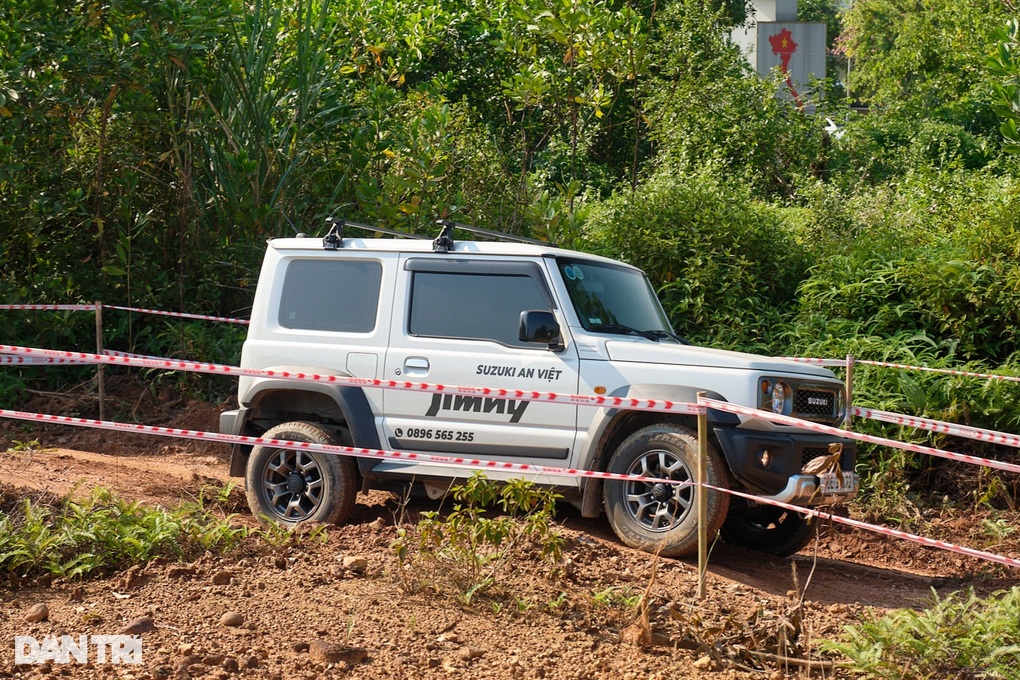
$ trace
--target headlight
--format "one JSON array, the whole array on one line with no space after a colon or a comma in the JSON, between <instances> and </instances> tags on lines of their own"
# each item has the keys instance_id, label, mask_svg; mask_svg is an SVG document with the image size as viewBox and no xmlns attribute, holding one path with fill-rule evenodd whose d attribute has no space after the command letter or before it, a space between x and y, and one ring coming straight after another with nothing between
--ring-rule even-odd
<instances>
[{"instance_id":1,"label":"headlight","mask_svg":"<svg viewBox=\"0 0 1020 680\"><path fill-rule=\"evenodd\" d=\"M771 392L771 408L774 413L779 414L783 414L785 410L786 400L786 390L783 383L778 382L773 385Z\"/></svg>"}]
</instances>

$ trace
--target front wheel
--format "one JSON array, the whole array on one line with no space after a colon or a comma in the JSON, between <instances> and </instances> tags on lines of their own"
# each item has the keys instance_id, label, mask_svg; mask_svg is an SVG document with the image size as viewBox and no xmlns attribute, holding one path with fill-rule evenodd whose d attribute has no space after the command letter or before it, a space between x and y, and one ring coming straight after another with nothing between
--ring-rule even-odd
<instances>
[{"instance_id":1,"label":"front wheel","mask_svg":"<svg viewBox=\"0 0 1020 680\"><path fill-rule=\"evenodd\" d=\"M728 543L783 557L796 553L810 542L814 534L814 526L800 513L775 506L763 504L750 506L741 498L730 510L729 515L721 529L721 537Z\"/></svg>"},{"instance_id":2,"label":"front wheel","mask_svg":"<svg viewBox=\"0 0 1020 680\"><path fill-rule=\"evenodd\" d=\"M606 481L604 487L604 501L608 519L618 537L628 546L670 557L683 556L696 551L698 542L696 501L698 490L692 485L696 480L698 445L696 436L688 430L676 425L664 423L642 428L627 438L616 451L609 463L609 472L667 480L674 482ZM729 494L713 490L704 490L707 494L709 538L713 538L725 517L729 503ZM718 487L727 487L727 476L724 465L718 454L710 447L707 460L706 483Z\"/></svg>"},{"instance_id":3,"label":"front wheel","mask_svg":"<svg viewBox=\"0 0 1020 680\"><path fill-rule=\"evenodd\" d=\"M351 458L332 454L257 445L252 451L247 463L245 480L248 503L254 515L288 525L309 521L340 523L352 513L357 492L355 464ZM275 426L264 434L262 438L335 445L340 443L331 432L316 424L304 422L290 422Z\"/></svg>"}]
</instances>

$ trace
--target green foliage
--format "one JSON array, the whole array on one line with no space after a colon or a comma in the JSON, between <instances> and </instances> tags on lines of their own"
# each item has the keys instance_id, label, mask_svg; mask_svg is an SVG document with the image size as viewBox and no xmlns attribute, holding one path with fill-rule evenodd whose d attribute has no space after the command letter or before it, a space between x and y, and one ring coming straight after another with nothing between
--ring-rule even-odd
<instances>
[{"instance_id":1,"label":"green foliage","mask_svg":"<svg viewBox=\"0 0 1020 680\"><path fill-rule=\"evenodd\" d=\"M626 261L646 269L678 333L694 341L726 347L762 348L772 341L785 304L789 302L808 265L778 211L756 202L738 188L720 180L709 169L686 175L664 166L634 193L624 192L593 207L585 231L585 248Z\"/></svg>"},{"instance_id":2,"label":"green foliage","mask_svg":"<svg viewBox=\"0 0 1020 680\"><path fill-rule=\"evenodd\" d=\"M893 112L850 117L839 138L833 140L829 151L826 170L833 183L847 190L895 181L913 171L978 169L985 166L992 158L988 140L974 134L961 124L925 118Z\"/></svg>"},{"instance_id":3,"label":"green foliage","mask_svg":"<svg viewBox=\"0 0 1020 680\"><path fill-rule=\"evenodd\" d=\"M488 479L479 471L470 478L452 491L456 505L445 515L435 511L423 512L416 529L417 539L405 529L400 529L393 547L400 564L400 574L406 588L416 589L427 587L440 589L451 586L466 605L478 593L498 587L501 573L516 562L530 556L555 565L562 555L563 539L554 526L555 503L559 496L550 490L536 488L527 480L518 477L501 485ZM486 507L498 505L505 514L495 517L486 516Z\"/></svg>"},{"instance_id":4,"label":"green foliage","mask_svg":"<svg viewBox=\"0 0 1020 680\"><path fill-rule=\"evenodd\" d=\"M859 625L846 626L843 640L825 642L825 648L844 654L850 661L850 670L874 678L903 678L905 670L912 678L949 677L1014 678L1020 662L1020 622L1016 615L1020 600L1020 588L1014 588L981 599L971 591L940 597L933 592L930 606L923 611L895 610L880 616L874 616Z\"/></svg>"},{"instance_id":5,"label":"green foliage","mask_svg":"<svg viewBox=\"0 0 1020 680\"><path fill-rule=\"evenodd\" d=\"M218 518L202 495L196 502L186 503L173 510L146 507L137 502L131 503L105 489L97 488L82 500L65 499L59 506L50 506L27 498L8 511L0 511L0 572L21 577L49 574L75 580L147 562L159 557L183 560L211 550L228 550L239 544L247 534L246 528L231 526L230 517ZM222 499L229 487L216 496Z\"/></svg>"},{"instance_id":6,"label":"green foliage","mask_svg":"<svg viewBox=\"0 0 1020 680\"><path fill-rule=\"evenodd\" d=\"M216 207L220 221L233 224L243 235L264 237L302 230L294 223L314 222L330 213L347 180L341 169L323 162L327 144L343 144L343 134L352 117L350 89L341 75L342 64L329 54L339 29L329 3L301 0L285 11L280 5L256 0L250 12L244 12L233 21L216 67L218 76L205 98L216 124L205 128L201 139L209 158L209 202Z\"/></svg>"},{"instance_id":7,"label":"green foliage","mask_svg":"<svg viewBox=\"0 0 1020 680\"><path fill-rule=\"evenodd\" d=\"M989 173L918 172L855 195L837 206L820 192L809 198L819 219L835 218L832 226L819 222L806 228L811 236L805 243L820 259L798 291L800 308L793 333L814 338L838 318L860 324L854 334L894 337L901 333L926 335L946 354L963 361L982 360L1000 364L1020 348L1016 330L1020 317L1020 268L1018 264L1018 185L1011 178L997 178Z\"/></svg>"},{"instance_id":8,"label":"green foliage","mask_svg":"<svg viewBox=\"0 0 1020 680\"><path fill-rule=\"evenodd\" d=\"M1003 119L999 129L1006 142L1003 150L1009 153L1020 153L1020 75L1020 21L1013 17L1007 23L1005 28L1000 28L996 35L998 42L997 48L987 62L987 67L992 76L999 80L993 84L995 96L992 106L993 110Z\"/></svg>"},{"instance_id":9,"label":"green foliage","mask_svg":"<svg viewBox=\"0 0 1020 680\"><path fill-rule=\"evenodd\" d=\"M775 97L779 81L754 78L740 50L727 38L730 27L724 14L709 0L682 0L669 4L660 17L661 40L656 43L657 76L651 87L649 113L653 137L661 146L661 155L695 171L706 165L714 165L729 178L752 189L754 194L765 199L792 194L797 174L812 171L812 164L821 156L823 139L821 126L815 118L797 110L793 104Z\"/></svg>"},{"instance_id":10,"label":"green foliage","mask_svg":"<svg viewBox=\"0 0 1020 680\"><path fill-rule=\"evenodd\" d=\"M986 56L992 52L997 27L1004 24L1009 12L1008 4L997 0L979 0L963 3L952 0L859 0L852 4L843 17L844 29L840 42L852 64L849 86L850 95L879 107L902 107L935 118L956 118L969 127L976 125L988 131L993 121L987 115L988 78L984 68Z\"/></svg>"}]
</instances>

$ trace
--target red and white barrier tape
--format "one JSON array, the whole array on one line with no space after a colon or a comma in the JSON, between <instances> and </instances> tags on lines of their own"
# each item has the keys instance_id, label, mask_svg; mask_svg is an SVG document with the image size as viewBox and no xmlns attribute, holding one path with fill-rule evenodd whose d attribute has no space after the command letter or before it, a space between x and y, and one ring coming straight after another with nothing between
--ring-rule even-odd
<instances>
[{"instance_id":1,"label":"red and white barrier tape","mask_svg":"<svg viewBox=\"0 0 1020 680\"><path fill-rule=\"evenodd\" d=\"M166 316L249 325L250 321L245 319L158 310L152 309L103 304L102 308ZM70 311L96 311L97 305L93 304L6 304L0 306L0 311L7 310Z\"/></svg>"},{"instance_id":2,"label":"red and white barrier tape","mask_svg":"<svg viewBox=\"0 0 1020 680\"><path fill-rule=\"evenodd\" d=\"M0 345L0 354L9 354L76 359L83 362L128 365L203 373L264 378L276 378L300 381L350 385L368 388L407 390L470 396L478 396L606 408L623 408L635 410L699 415L704 411L703 407L693 403L619 397L557 393L497 388L486 388L339 376L298 373L283 371L248 369L226 365L183 361L168 359L149 359L124 356L112 356L5 345Z\"/></svg>"},{"instance_id":3,"label":"red and white barrier tape","mask_svg":"<svg viewBox=\"0 0 1020 680\"><path fill-rule=\"evenodd\" d=\"M915 370L970 377L1017 382L1020 382L1020 377L1003 375L972 372L953 369L945 369L908 365L888 362L854 359L855 363L908 370Z\"/></svg>"},{"instance_id":4,"label":"red and white barrier tape","mask_svg":"<svg viewBox=\"0 0 1020 680\"><path fill-rule=\"evenodd\" d=\"M845 367L847 361L840 359L808 358L803 357L779 357L777 358L796 362L826 366Z\"/></svg>"},{"instance_id":5,"label":"red and white barrier tape","mask_svg":"<svg viewBox=\"0 0 1020 680\"><path fill-rule=\"evenodd\" d=\"M97 305L93 304L5 304L0 306L0 310L33 310L56 311L95 311Z\"/></svg>"},{"instance_id":6,"label":"red and white barrier tape","mask_svg":"<svg viewBox=\"0 0 1020 680\"><path fill-rule=\"evenodd\" d=\"M4 354L0 354L0 365L8 364L27 365L41 365L46 364L50 365L59 364L85 364L89 363L81 360L67 358L45 357L30 357Z\"/></svg>"},{"instance_id":7,"label":"red and white barrier tape","mask_svg":"<svg viewBox=\"0 0 1020 680\"><path fill-rule=\"evenodd\" d=\"M76 364L90 364L95 362L74 358L43 356L27 356L4 354L0 354L0 364L37 365ZM156 360L163 361L171 361L168 359L147 355L143 355L104 349L102 354L113 357L125 357Z\"/></svg>"},{"instance_id":8,"label":"red and white barrier tape","mask_svg":"<svg viewBox=\"0 0 1020 680\"><path fill-rule=\"evenodd\" d=\"M854 363L884 367L931 372L960 376L1016 382L1020 382L1020 377L985 373L973 372L954 369L945 369L871 360L854 359ZM830 359L803 357L778 357L787 360L803 363L814 364L826 366L845 367L846 359Z\"/></svg>"},{"instance_id":9,"label":"red and white barrier tape","mask_svg":"<svg viewBox=\"0 0 1020 680\"><path fill-rule=\"evenodd\" d=\"M144 355L120 351L103 349L103 354L108 356L117 357L123 357L139 359L146 359L160 361L172 361L174 360L164 357L160 357L152 355Z\"/></svg>"},{"instance_id":10,"label":"red and white barrier tape","mask_svg":"<svg viewBox=\"0 0 1020 680\"><path fill-rule=\"evenodd\" d=\"M706 484L705 487L760 503L771 505L808 515L829 520L872 532L918 543L927 546L958 553L1013 567L1020 568L1020 560L998 555L991 553L913 534L882 526L868 524L861 521L836 515L823 511L760 498L745 493Z\"/></svg>"},{"instance_id":11,"label":"red and white barrier tape","mask_svg":"<svg viewBox=\"0 0 1020 680\"><path fill-rule=\"evenodd\" d=\"M281 448L386 460L406 460L412 462L482 470L499 470L537 475L577 478L591 478L614 481L636 481L691 486L694 482L654 478L597 471L555 467L430 454L421 454L272 439L106 421L0 409L0 416L14 419L174 437L229 444L261 445ZM1020 568L1020 561L974 549L833 515L826 512L760 498L726 488L703 485L707 488L793 511L846 524L854 527L1009 566Z\"/></svg>"},{"instance_id":12,"label":"red and white barrier tape","mask_svg":"<svg viewBox=\"0 0 1020 680\"><path fill-rule=\"evenodd\" d=\"M184 438L218 443L273 447L297 450L305 450L329 454L390 460L399 460L448 466L507 471L551 476L597 478L606 480L629 481L637 480L666 483L676 485L694 485L691 481L660 479L614 473L564 468L443 455L403 452L283 440L136 424L0 409L0 417L29 421L60 424L125 432Z\"/></svg>"},{"instance_id":13,"label":"red and white barrier tape","mask_svg":"<svg viewBox=\"0 0 1020 680\"><path fill-rule=\"evenodd\" d=\"M1020 473L1019 465L846 431L842 429L709 399L699 400L699 404L655 400L461 386L298 373L241 368L224 365L145 357L118 352L114 356L0 345L0 354L12 354L29 357L39 356L49 363L51 359L65 359L51 363L108 363L194 372L341 384L350 384L355 386L516 399L520 400L673 413L696 414L701 412L702 406L797 427L977 465ZM26 363L17 357L0 357L0 363ZM889 414L904 421L913 420L920 422L924 420ZM1007 441L989 436L984 440L1007 444ZM987 432L1006 439L1012 435ZM960 431L977 429L957 426ZM854 413L868 417L859 408Z\"/></svg>"},{"instance_id":14,"label":"red and white barrier tape","mask_svg":"<svg viewBox=\"0 0 1020 680\"><path fill-rule=\"evenodd\" d=\"M852 412L855 416L947 434L955 436L1020 448L1020 436L1006 433L918 417L899 414L873 409L854 407Z\"/></svg>"},{"instance_id":15,"label":"red and white barrier tape","mask_svg":"<svg viewBox=\"0 0 1020 680\"><path fill-rule=\"evenodd\" d=\"M706 398L699 398L698 403L709 408L741 415L747 415L781 424L875 444L892 447L981 466L994 468L1016 473L1020 473L1020 465L963 454L945 451L929 447L886 439L870 435L840 429L835 427L775 414L766 414L759 410Z\"/></svg>"},{"instance_id":16,"label":"red and white barrier tape","mask_svg":"<svg viewBox=\"0 0 1020 680\"><path fill-rule=\"evenodd\" d=\"M118 310L166 316L222 322L246 325L250 324L249 320L243 319L178 312L172 312L160 310L102 304L104 308Z\"/></svg>"}]
</instances>

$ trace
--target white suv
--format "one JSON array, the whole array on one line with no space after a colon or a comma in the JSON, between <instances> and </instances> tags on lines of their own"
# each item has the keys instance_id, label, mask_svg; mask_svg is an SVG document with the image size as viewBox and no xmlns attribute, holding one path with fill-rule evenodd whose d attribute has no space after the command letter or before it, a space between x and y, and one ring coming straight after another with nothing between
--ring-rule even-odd
<instances>
[{"instance_id":1,"label":"white suv","mask_svg":"<svg viewBox=\"0 0 1020 680\"><path fill-rule=\"evenodd\" d=\"M643 271L620 262L514 236L512 241L453 241L454 228L491 236L495 233L446 222L438 239L345 238L344 226L396 234L383 229L336 221L325 239L299 237L269 241L242 356L242 367L482 387L693 402L699 390L716 399L838 426L846 409L842 383L828 370L794 362L691 345L675 335ZM697 457L696 417L641 411L268 379L240 379L239 409L221 414L221 432L408 452L457 454L492 460L633 474L676 480L694 480ZM231 457L231 474L244 477L253 513L288 524L309 520L341 523L350 513L359 488L402 490L415 483L436 497L472 470L402 461L347 457L274 448L236 446ZM805 506L842 502L856 493L855 448L852 441L710 410L709 484ZM537 476L535 483L553 486L590 518L605 512L619 539L631 546L674 557L697 549L695 489L687 485ZM777 554L793 554L810 539L810 528L802 515L709 490L710 528L729 542ZM829 453L832 444L842 472L822 483L806 464ZM487 471L490 478L506 478L510 473Z\"/></svg>"}]
</instances>

